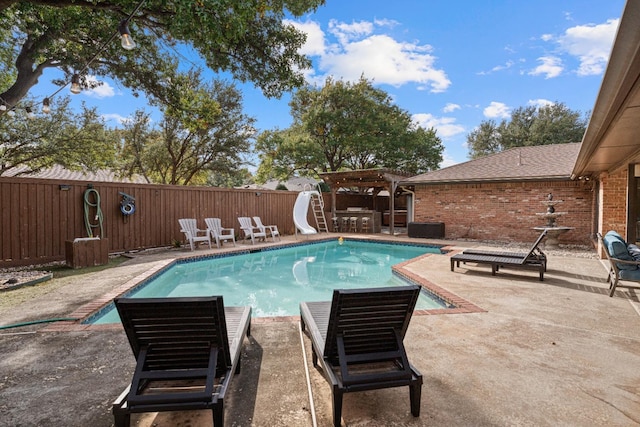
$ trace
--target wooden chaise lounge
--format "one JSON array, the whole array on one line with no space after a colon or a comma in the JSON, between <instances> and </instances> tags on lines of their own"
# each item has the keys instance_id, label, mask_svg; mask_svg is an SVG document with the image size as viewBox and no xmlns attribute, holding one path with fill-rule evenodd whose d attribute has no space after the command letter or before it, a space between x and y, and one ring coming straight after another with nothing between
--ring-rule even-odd
<instances>
[{"instance_id":1,"label":"wooden chaise lounge","mask_svg":"<svg viewBox=\"0 0 640 427\"><path fill-rule=\"evenodd\" d=\"M468 262L478 264L489 264L492 269L492 276L502 268L530 269L539 271L539 280L542 281L547 267L547 257L539 247L540 244L546 235L546 231L543 231L528 252L518 252L486 251L469 249L460 254L453 255L450 260L452 272L455 266L459 267L461 262L466 263Z\"/></svg>"},{"instance_id":2,"label":"wooden chaise lounge","mask_svg":"<svg viewBox=\"0 0 640 427\"><path fill-rule=\"evenodd\" d=\"M129 426L131 413L212 409L214 427L224 427L224 398L234 373L239 373L241 348L244 336L250 334L251 307L224 307L222 296L209 297L161 298L118 298L115 303L137 363L131 384L115 401L112 408L116 427Z\"/></svg>"},{"instance_id":3,"label":"wooden chaise lounge","mask_svg":"<svg viewBox=\"0 0 640 427\"><path fill-rule=\"evenodd\" d=\"M489 264L492 269L492 275L496 275L500 268L508 268L529 269L538 270L539 274L539 280L543 281L545 269L544 263L540 262L529 262L522 258L517 258L497 256L487 255L461 254L451 256L451 271L454 271L454 266L456 263L459 268L461 262L467 263L467 262L479 264Z\"/></svg>"},{"instance_id":4,"label":"wooden chaise lounge","mask_svg":"<svg viewBox=\"0 0 640 427\"><path fill-rule=\"evenodd\" d=\"M528 252L517 252L497 251L489 250L467 249L463 251L463 254L480 255L486 255L511 258L525 258L534 261L542 261L545 265L545 272L546 268L547 258L545 253L539 247L547 233L544 229Z\"/></svg>"},{"instance_id":5,"label":"wooden chaise lounge","mask_svg":"<svg viewBox=\"0 0 640 427\"><path fill-rule=\"evenodd\" d=\"M421 388L423 380L420 372L409 363L403 342L420 290L417 285L376 288L344 290L334 290L332 301L318 302L304 302L300 304L301 321L302 327L311 338L313 365L317 368L319 360L324 376L331 385L333 398L333 422L336 427L341 426L342 402L344 393L404 386L409 386L411 412L416 418L420 413Z\"/></svg>"}]
</instances>

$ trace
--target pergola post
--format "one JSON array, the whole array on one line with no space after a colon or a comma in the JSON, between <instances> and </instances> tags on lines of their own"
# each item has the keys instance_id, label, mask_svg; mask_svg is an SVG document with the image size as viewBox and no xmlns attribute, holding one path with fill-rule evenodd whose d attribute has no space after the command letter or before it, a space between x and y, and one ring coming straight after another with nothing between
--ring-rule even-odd
<instances>
[{"instance_id":1,"label":"pergola post","mask_svg":"<svg viewBox=\"0 0 640 427\"><path fill-rule=\"evenodd\" d=\"M392 179L389 186L389 199L390 219L389 228L391 237L395 235L395 229L394 231L395 223L395 191L397 187L397 182Z\"/></svg>"},{"instance_id":2,"label":"pergola post","mask_svg":"<svg viewBox=\"0 0 640 427\"><path fill-rule=\"evenodd\" d=\"M332 219L336 217L336 204L337 196L336 198L337 192L337 188L333 185L331 183L330 187L331 193L331 199L332 203L331 210Z\"/></svg>"}]
</instances>

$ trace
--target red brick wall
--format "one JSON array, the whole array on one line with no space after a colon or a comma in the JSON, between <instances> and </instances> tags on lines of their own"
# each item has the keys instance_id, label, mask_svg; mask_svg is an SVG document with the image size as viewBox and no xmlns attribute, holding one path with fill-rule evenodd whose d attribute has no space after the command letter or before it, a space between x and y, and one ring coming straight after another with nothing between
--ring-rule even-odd
<instances>
[{"instance_id":1,"label":"red brick wall","mask_svg":"<svg viewBox=\"0 0 640 427\"><path fill-rule=\"evenodd\" d=\"M414 222L445 222L445 235L447 239L471 239L531 243L539 233L531 228L545 225L546 221L542 215L536 215L547 211L544 202L550 192L555 200L563 200L555 208L556 212L566 212L557 219L557 226L575 227L574 229L561 235L559 239L561 244L573 244L588 245L591 241L590 237L593 233L593 210L595 197L592 182L574 181L538 181L540 182L455 184L439 185L417 185L415 191Z\"/></svg>"},{"instance_id":2,"label":"red brick wall","mask_svg":"<svg viewBox=\"0 0 640 427\"><path fill-rule=\"evenodd\" d=\"M625 168L612 174L603 173L599 178L600 182L601 204L600 208L601 222L601 231L603 235L610 230L615 230L621 235L626 238L627 228L627 211L628 207L627 202L628 170Z\"/></svg>"}]
</instances>

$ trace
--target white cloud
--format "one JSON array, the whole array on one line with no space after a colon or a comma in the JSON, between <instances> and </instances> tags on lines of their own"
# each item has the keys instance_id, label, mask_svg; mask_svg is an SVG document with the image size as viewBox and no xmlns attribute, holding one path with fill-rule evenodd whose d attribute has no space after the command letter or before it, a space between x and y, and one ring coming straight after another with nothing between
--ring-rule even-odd
<instances>
[{"instance_id":1,"label":"white cloud","mask_svg":"<svg viewBox=\"0 0 640 427\"><path fill-rule=\"evenodd\" d=\"M387 20L377 20L373 22L362 21L349 24L333 20L329 24L328 34L323 32L318 23L311 21L300 23L288 21L307 34L307 41L300 52L310 55L315 63L315 70L307 74L308 79L317 82L323 82L326 75L349 81L356 81L363 75L379 84L389 84L395 86L401 86L408 83L418 83L418 89L427 90L435 93L444 91L452 84L444 71L435 67L436 58L431 53L433 49L430 45L396 40L382 30L395 26L398 22ZM329 41L329 36L336 41Z\"/></svg>"},{"instance_id":2,"label":"white cloud","mask_svg":"<svg viewBox=\"0 0 640 427\"><path fill-rule=\"evenodd\" d=\"M456 119L451 117L436 117L428 113L420 113L412 115L412 120L418 125L427 129L432 128L436 129L438 137L439 136L446 139L459 134L465 132L465 128L462 125L455 123Z\"/></svg>"},{"instance_id":3,"label":"white cloud","mask_svg":"<svg viewBox=\"0 0 640 427\"><path fill-rule=\"evenodd\" d=\"M101 116L105 121L109 121L111 120L116 121L121 124L129 121L131 119L128 117L126 117L116 113L111 113L109 114L102 114Z\"/></svg>"},{"instance_id":4,"label":"white cloud","mask_svg":"<svg viewBox=\"0 0 640 427\"><path fill-rule=\"evenodd\" d=\"M556 103L554 102L549 100L543 99L533 99L535 100L530 100L526 103L529 105L534 106L538 108L553 105Z\"/></svg>"},{"instance_id":5,"label":"white cloud","mask_svg":"<svg viewBox=\"0 0 640 427\"><path fill-rule=\"evenodd\" d=\"M399 25L400 24L399 22L395 20L385 19L374 19L374 24L378 26L385 27L393 28Z\"/></svg>"},{"instance_id":6,"label":"white cloud","mask_svg":"<svg viewBox=\"0 0 640 427\"><path fill-rule=\"evenodd\" d=\"M510 107L503 103L499 102L492 101L489 106L485 107L483 111L484 116L488 118L509 118L511 114Z\"/></svg>"},{"instance_id":7,"label":"white cloud","mask_svg":"<svg viewBox=\"0 0 640 427\"><path fill-rule=\"evenodd\" d=\"M443 112L447 113L452 112L456 110L461 109L461 106L457 104L453 103L447 103L443 109Z\"/></svg>"},{"instance_id":8,"label":"white cloud","mask_svg":"<svg viewBox=\"0 0 640 427\"><path fill-rule=\"evenodd\" d=\"M559 37L557 41L563 51L572 56L577 57L580 63L576 73L580 76L598 75L604 72L618 25L619 19L609 19L603 24L593 25L595 24L580 25L567 29L563 35Z\"/></svg>"},{"instance_id":9,"label":"white cloud","mask_svg":"<svg viewBox=\"0 0 640 427\"><path fill-rule=\"evenodd\" d=\"M339 39L340 44L345 45L349 43L353 40L358 40L365 36L372 34L374 28L374 24L366 21L354 22L349 24L332 19L329 23L329 32Z\"/></svg>"},{"instance_id":10,"label":"white cloud","mask_svg":"<svg viewBox=\"0 0 640 427\"><path fill-rule=\"evenodd\" d=\"M83 94L100 99L115 96L115 91L113 87L107 82L103 80L101 84L92 89L83 90ZM94 84L100 81L94 76L87 76L86 79L89 84Z\"/></svg>"},{"instance_id":11,"label":"white cloud","mask_svg":"<svg viewBox=\"0 0 640 427\"><path fill-rule=\"evenodd\" d=\"M312 21L301 22L286 20L285 23L293 26L300 31L306 33L306 43L301 47L300 53L311 56L322 55L326 52L325 39L324 33L320 27L319 23Z\"/></svg>"},{"instance_id":12,"label":"white cloud","mask_svg":"<svg viewBox=\"0 0 640 427\"><path fill-rule=\"evenodd\" d=\"M514 61L510 60L509 60L504 64L495 66L489 71L482 71L477 74L482 75L486 75L490 74L494 72L500 71L511 68L514 64Z\"/></svg>"},{"instance_id":13,"label":"white cloud","mask_svg":"<svg viewBox=\"0 0 640 427\"><path fill-rule=\"evenodd\" d=\"M564 69L560 58L553 56L544 56L537 59L542 63L528 73L528 74L533 75L544 75L546 79L554 78L560 75Z\"/></svg>"}]
</instances>

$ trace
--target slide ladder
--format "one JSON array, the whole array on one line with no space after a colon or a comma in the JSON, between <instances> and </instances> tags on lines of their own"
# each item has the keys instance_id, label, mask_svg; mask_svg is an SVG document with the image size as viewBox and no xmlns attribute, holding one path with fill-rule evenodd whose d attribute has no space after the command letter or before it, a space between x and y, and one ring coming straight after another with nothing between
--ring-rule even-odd
<instances>
[{"instance_id":1,"label":"slide ladder","mask_svg":"<svg viewBox=\"0 0 640 427\"><path fill-rule=\"evenodd\" d=\"M329 232L328 228L325 215L324 208L324 203L321 191L311 193L310 201L315 219L318 231L323 232Z\"/></svg>"}]
</instances>

